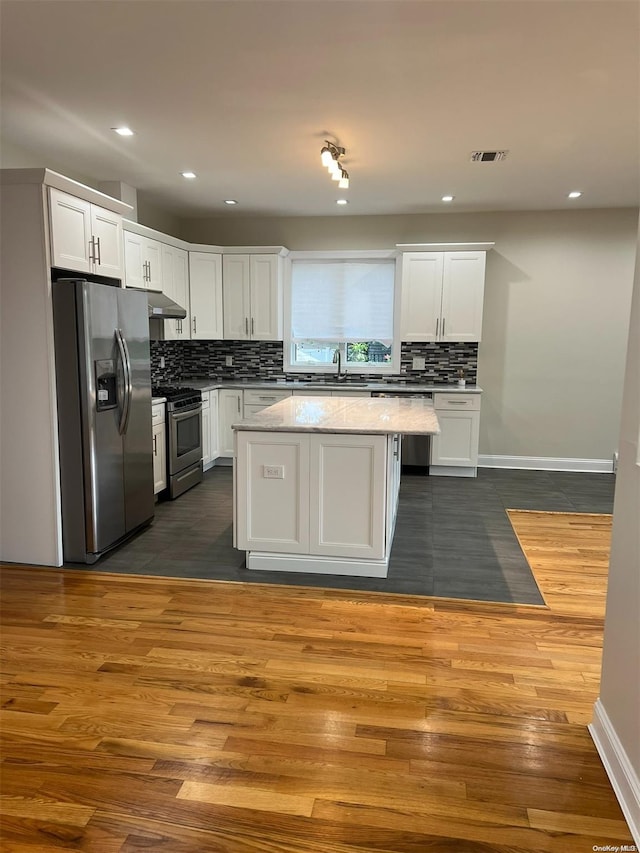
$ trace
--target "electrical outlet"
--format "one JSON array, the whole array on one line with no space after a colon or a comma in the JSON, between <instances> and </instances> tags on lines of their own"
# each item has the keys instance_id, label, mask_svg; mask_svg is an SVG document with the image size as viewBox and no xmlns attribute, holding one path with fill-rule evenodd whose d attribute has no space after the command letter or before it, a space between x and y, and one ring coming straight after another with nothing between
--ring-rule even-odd
<instances>
[{"instance_id":1,"label":"electrical outlet","mask_svg":"<svg viewBox=\"0 0 640 853\"><path fill-rule=\"evenodd\" d=\"M225 363L227 367L229 367L233 365L233 356L229 355L228 354L225 358Z\"/></svg>"},{"instance_id":2,"label":"electrical outlet","mask_svg":"<svg viewBox=\"0 0 640 853\"><path fill-rule=\"evenodd\" d=\"M165 367L165 360L164 356L161 356L159 360L159 365L160 369L164 369Z\"/></svg>"},{"instance_id":3,"label":"electrical outlet","mask_svg":"<svg viewBox=\"0 0 640 853\"><path fill-rule=\"evenodd\" d=\"M264 478L277 479L284 479L284 466L272 466L264 465Z\"/></svg>"},{"instance_id":4,"label":"electrical outlet","mask_svg":"<svg viewBox=\"0 0 640 853\"><path fill-rule=\"evenodd\" d=\"M419 357L413 356L412 367L415 370L424 370L426 365L425 357Z\"/></svg>"}]
</instances>

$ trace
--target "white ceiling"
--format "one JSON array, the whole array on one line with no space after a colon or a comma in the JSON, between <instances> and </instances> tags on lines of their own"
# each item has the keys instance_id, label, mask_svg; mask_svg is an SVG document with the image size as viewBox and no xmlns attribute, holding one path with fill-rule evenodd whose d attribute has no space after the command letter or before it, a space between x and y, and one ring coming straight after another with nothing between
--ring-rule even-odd
<instances>
[{"instance_id":1,"label":"white ceiling","mask_svg":"<svg viewBox=\"0 0 640 853\"><path fill-rule=\"evenodd\" d=\"M69 175L128 182L148 201L181 216L379 214L636 206L639 202L639 133L640 5L634 0L417 0L101 0L43 0L1 0L2 166L48 166ZM319 151L326 137L345 147L352 188L340 193L320 164ZM500 163L470 163L471 150L509 149L508 159ZM137 134L126 140L109 128L127 123ZM187 168L199 174L188 183L179 173ZM581 200L568 202L568 191L583 190ZM337 209L334 201L343 194L349 206ZM227 197L241 202L236 209L222 204ZM451 205L441 203L443 193L456 196Z\"/></svg>"}]
</instances>

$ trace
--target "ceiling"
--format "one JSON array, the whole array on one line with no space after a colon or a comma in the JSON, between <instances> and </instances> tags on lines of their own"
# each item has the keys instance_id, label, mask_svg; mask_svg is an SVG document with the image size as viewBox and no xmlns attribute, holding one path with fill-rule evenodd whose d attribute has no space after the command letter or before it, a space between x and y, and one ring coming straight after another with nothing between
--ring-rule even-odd
<instances>
[{"instance_id":1,"label":"ceiling","mask_svg":"<svg viewBox=\"0 0 640 853\"><path fill-rule=\"evenodd\" d=\"M1 0L2 167L47 166L79 179L121 181L137 188L139 197L178 216L360 215L638 206L639 200L639 133L640 5L634 0L443 0L162 0L43 0ZM339 192L320 163L320 148L327 138L344 147L351 188ZM472 150L509 150L503 163L471 163ZM136 135L122 139L110 129L128 124ZM179 173L192 169L199 177L188 182ZM568 201L570 190L582 190L582 198ZM348 198L349 206L336 208L337 197ZM447 193L456 198L446 206L440 198ZM223 202L230 197L240 202L234 209Z\"/></svg>"}]
</instances>

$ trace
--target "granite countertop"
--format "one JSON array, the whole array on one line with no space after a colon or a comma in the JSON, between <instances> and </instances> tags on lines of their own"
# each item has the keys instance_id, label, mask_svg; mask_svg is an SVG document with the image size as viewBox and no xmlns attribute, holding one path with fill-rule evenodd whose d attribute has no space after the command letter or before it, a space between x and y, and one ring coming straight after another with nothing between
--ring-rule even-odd
<instances>
[{"instance_id":1,"label":"granite countertop","mask_svg":"<svg viewBox=\"0 0 640 853\"><path fill-rule=\"evenodd\" d=\"M431 435L441 432L431 401L413 398L378 398L299 396L288 397L246 419L232 424L232 428L238 430L261 431L326 433Z\"/></svg>"},{"instance_id":2,"label":"granite countertop","mask_svg":"<svg viewBox=\"0 0 640 853\"><path fill-rule=\"evenodd\" d=\"M335 390L382 392L394 393L401 392L412 394L441 392L446 393L482 393L482 387L468 385L464 387L453 384L426 384L395 382L363 382L306 380L294 381L280 381L253 379L242 380L238 379L185 379L180 379L180 384L187 385L202 391L206 391L226 388L231 389L261 389L275 392L309 390L318 390L337 391Z\"/></svg>"}]
</instances>

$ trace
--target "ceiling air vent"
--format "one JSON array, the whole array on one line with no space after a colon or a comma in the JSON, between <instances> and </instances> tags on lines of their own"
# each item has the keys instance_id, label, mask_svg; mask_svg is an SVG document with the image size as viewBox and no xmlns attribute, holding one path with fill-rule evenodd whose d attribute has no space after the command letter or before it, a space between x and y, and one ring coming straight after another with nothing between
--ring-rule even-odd
<instances>
[{"instance_id":1,"label":"ceiling air vent","mask_svg":"<svg viewBox=\"0 0 640 853\"><path fill-rule=\"evenodd\" d=\"M501 150L497 151L472 151L470 158L471 162L497 162L506 159L508 152L507 150Z\"/></svg>"}]
</instances>

